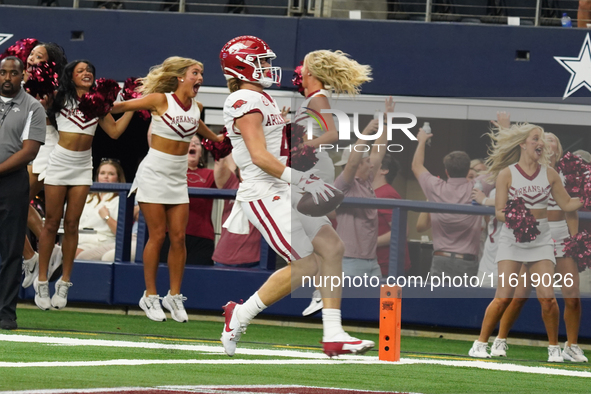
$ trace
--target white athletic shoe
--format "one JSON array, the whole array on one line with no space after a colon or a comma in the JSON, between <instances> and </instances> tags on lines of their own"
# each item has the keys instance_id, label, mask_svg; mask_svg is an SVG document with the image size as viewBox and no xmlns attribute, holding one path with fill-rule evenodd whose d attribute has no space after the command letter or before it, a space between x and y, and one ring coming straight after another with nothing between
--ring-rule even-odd
<instances>
[{"instance_id":1,"label":"white athletic shoe","mask_svg":"<svg viewBox=\"0 0 591 394\"><path fill-rule=\"evenodd\" d=\"M474 341L473 345L469 352L469 356L471 357L480 358L490 358L491 356L488 352L488 343L479 342L477 339L476 341Z\"/></svg>"},{"instance_id":2,"label":"white athletic shoe","mask_svg":"<svg viewBox=\"0 0 591 394\"><path fill-rule=\"evenodd\" d=\"M324 353L330 357L338 356L344 354L356 354L361 355L365 353L376 345L373 341L359 339L351 336L345 332L342 332L327 340L322 341Z\"/></svg>"},{"instance_id":3,"label":"white athletic shoe","mask_svg":"<svg viewBox=\"0 0 591 394\"><path fill-rule=\"evenodd\" d=\"M220 339L225 351L228 356L233 356L235 353L237 343L240 339L242 334L246 333L247 326L240 323L237 316L238 309L242 307L242 304L237 304L236 302L230 301L223 307L224 311L225 321L224 327Z\"/></svg>"},{"instance_id":4,"label":"white athletic shoe","mask_svg":"<svg viewBox=\"0 0 591 394\"><path fill-rule=\"evenodd\" d=\"M161 307L160 301L160 297L157 295L153 295L147 296L145 291L142 297L139 302L140 308L145 311L146 314L149 319L160 322L162 321L166 321L166 317Z\"/></svg>"},{"instance_id":5,"label":"white athletic shoe","mask_svg":"<svg viewBox=\"0 0 591 394\"><path fill-rule=\"evenodd\" d=\"M166 296L162 300L162 306L170 311L172 317L175 321L183 323L184 322L188 322L188 317L185 309L183 303L187 298L182 296L182 294L175 295L171 295L169 290Z\"/></svg>"},{"instance_id":6,"label":"white athletic shoe","mask_svg":"<svg viewBox=\"0 0 591 394\"><path fill-rule=\"evenodd\" d=\"M490 355L492 356L499 357L507 357L506 351L508 350L508 346L506 340L507 339L502 339L496 338L494 341L492 346Z\"/></svg>"},{"instance_id":7,"label":"white athletic shoe","mask_svg":"<svg viewBox=\"0 0 591 394\"><path fill-rule=\"evenodd\" d=\"M55 283L55 292L51 300L51 305L56 309L63 309L67 304L67 298L69 289L73 284L70 282L63 281L61 278Z\"/></svg>"},{"instance_id":8,"label":"white athletic shoe","mask_svg":"<svg viewBox=\"0 0 591 394\"><path fill-rule=\"evenodd\" d=\"M589 362L583 351L577 344L570 345L570 347L566 341L564 348L562 352L562 356L564 360L574 362Z\"/></svg>"},{"instance_id":9,"label":"white athletic shoe","mask_svg":"<svg viewBox=\"0 0 591 394\"><path fill-rule=\"evenodd\" d=\"M560 346L556 345L551 345L549 346L548 347L548 362L564 362L564 358L561 354L561 350Z\"/></svg>"},{"instance_id":10,"label":"white athletic shoe","mask_svg":"<svg viewBox=\"0 0 591 394\"><path fill-rule=\"evenodd\" d=\"M33 282L33 286L35 291L35 296L34 300L36 305L42 310L49 310L51 307L51 301L49 295L49 281L40 282L36 276Z\"/></svg>"},{"instance_id":11,"label":"white athletic shoe","mask_svg":"<svg viewBox=\"0 0 591 394\"><path fill-rule=\"evenodd\" d=\"M24 278L22 284L22 288L27 288L33 284L33 282L38 275L39 269L39 263L38 265L39 258L39 254L36 252L34 252L34 256L31 258L23 261L23 266Z\"/></svg>"},{"instance_id":12,"label":"white athletic shoe","mask_svg":"<svg viewBox=\"0 0 591 394\"><path fill-rule=\"evenodd\" d=\"M63 268L63 255L61 246L55 244L50 257L48 269L48 281L51 282L55 281L62 276Z\"/></svg>"},{"instance_id":13,"label":"white athletic shoe","mask_svg":"<svg viewBox=\"0 0 591 394\"><path fill-rule=\"evenodd\" d=\"M319 290L315 290L313 293L311 301L309 305L302 313L303 316L308 316L313 314L319 311L323 308L323 303L320 292Z\"/></svg>"}]
</instances>

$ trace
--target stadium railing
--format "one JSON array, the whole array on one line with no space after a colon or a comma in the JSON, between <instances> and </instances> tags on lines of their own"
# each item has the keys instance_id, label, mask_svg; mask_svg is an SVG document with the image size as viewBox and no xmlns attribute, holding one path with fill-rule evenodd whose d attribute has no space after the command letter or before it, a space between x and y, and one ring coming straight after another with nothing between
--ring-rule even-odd
<instances>
[{"instance_id":1,"label":"stadium railing","mask_svg":"<svg viewBox=\"0 0 591 394\"><path fill-rule=\"evenodd\" d=\"M31 6L53 6L77 8L99 8L152 11L218 13L230 13L264 15L307 16L334 18L350 18L349 11L357 11L357 18L368 19L410 20L430 22L449 22L507 24L511 17L520 19L510 22L522 25L547 26L560 26L562 13L567 13L572 20L573 26L577 23L578 0L547 1L543 0L386 0L379 1L373 0L271 0L246 0L238 1L216 0L75 0L0 0L0 4Z\"/></svg>"},{"instance_id":2,"label":"stadium railing","mask_svg":"<svg viewBox=\"0 0 591 394\"><path fill-rule=\"evenodd\" d=\"M382 209L392 209L392 214L390 249L389 275L398 276L404 275L404 265L406 249L407 215L409 211L436 213L447 213L481 215L494 215L494 208L490 207L460 204L450 204L413 200L353 198L349 197L344 200L342 205L349 206ZM94 183L90 190L95 191L112 191L120 193L118 217L125 220L118 220L117 228L115 262L130 262L131 235L133 222L133 215L134 197L127 197L131 184L125 183L110 184L102 183ZM189 188L189 196L194 197L220 199L234 199L236 195L236 190L223 190L200 188ZM261 259L261 269L274 271L276 255L262 238ZM135 262L141 263L146 233L146 227L140 214L140 222L138 228L136 256ZM579 212L579 219L584 220L591 220L591 212Z\"/></svg>"}]
</instances>

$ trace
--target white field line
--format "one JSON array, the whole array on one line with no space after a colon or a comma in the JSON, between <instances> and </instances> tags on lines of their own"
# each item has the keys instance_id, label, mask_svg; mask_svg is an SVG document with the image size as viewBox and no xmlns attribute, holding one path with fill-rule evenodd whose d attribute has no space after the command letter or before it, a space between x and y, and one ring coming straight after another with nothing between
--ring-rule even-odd
<instances>
[{"instance_id":1,"label":"white field line","mask_svg":"<svg viewBox=\"0 0 591 394\"><path fill-rule=\"evenodd\" d=\"M95 389L51 389L19 391L2 391L0 394L54 394L77 393L94 393L99 392L101 393L118 391L116 392L134 391L132 392L145 391L164 390L200 392L207 391L208 393L215 389L219 389L221 393L229 393L226 389L232 390L231 393L236 393L235 389L250 389L287 388L308 388L321 389L324 391L334 390L335 391L340 391L344 390L352 392L359 391L375 393L389 393L382 391L363 390L357 389L345 389L313 386L289 385L206 385L201 386L168 386L146 387L128 387Z\"/></svg>"},{"instance_id":2,"label":"white field line","mask_svg":"<svg viewBox=\"0 0 591 394\"><path fill-rule=\"evenodd\" d=\"M291 350L238 349L242 355L257 355L271 357L298 357L304 359L272 360L254 360L234 359L212 360L178 360L173 359L161 360L124 360L53 362L0 362L0 368L45 367L54 367L109 366L122 365L129 366L159 364L204 364L231 365L242 364L275 365L279 364L290 365L313 364L374 364L389 365L393 367L400 365L423 364L475 368L501 371L591 378L591 372L544 367L534 367L503 363L488 362L475 360L471 361L439 360L401 358L400 362L394 362L380 361L377 357L369 356L342 356L337 359L327 359L325 354ZM223 353L220 347L200 345L177 345L153 343L66 338L42 337L23 335L0 335L0 341L74 345L83 346L103 346L152 349L168 349L189 350L217 354Z\"/></svg>"},{"instance_id":3,"label":"white field line","mask_svg":"<svg viewBox=\"0 0 591 394\"><path fill-rule=\"evenodd\" d=\"M151 342L141 342L110 340L84 339L61 337L50 337L23 335L6 335L0 334L0 341L34 343L39 343L51 345L74 346L124 347L129 348L181 350L200 352L214 354L225 355L222 345L199 345L177 344L166 344ZM319 359L326 360L326 355L319 351L283 350L273 350L242 348L237 348L236 354L244 355L267 356L290 357L300 358ZM371 357L365 356L346 355L341 357L342 359L365 360Z\"/></svg>"}]
</instances>

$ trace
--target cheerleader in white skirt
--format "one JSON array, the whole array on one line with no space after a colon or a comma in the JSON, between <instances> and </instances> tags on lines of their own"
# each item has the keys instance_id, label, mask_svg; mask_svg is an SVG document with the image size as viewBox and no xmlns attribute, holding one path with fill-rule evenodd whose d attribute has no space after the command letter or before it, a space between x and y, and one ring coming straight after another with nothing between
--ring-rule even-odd
<instances>
[{"instance_id":1,"label":"cheerleader in white skirt","mask_svg":"<svg viewBox=\"0 0 591 394\"><path fill-rule=\"evenodd\" d=\"M59 133L47 117L46 122L46 136L44 145L41 146L36 157L28 167L29 177L29 201L32 201L42 189L49 155L56 145L59 138ZM25 74L25 82L29 77L34 65L44 62L54 64L53 69L57 75L61 75L67 62L63 49L58 45L54 43L40 43L32 49L27 59ZM24 260L23 265L24 278L22 286L26 288L30 286L35 278L38 274L38 267L39 255L32 247L28 238L26 238L23 253ZM35 235L39 239L43 225L42 219L39 213L31 206L29 206L28 227ZM52 97L37 97L45 108L53 101L53 94Z\"/></svg>"},{"instance_id":2,"label":"cheerleader in white skirt","mask_svg":"<svg viewBox=\"0 0 591 394\"><path fill-rule=\"evenodd\" d=\"M565 305L564 318L567 334L567 341L562 352L562 356L566 360L576 362L587 362L584 352L578 345L578 337L581 315L581 307L579 285L579 274L577 265L572 258L564 256L564 241L571 235L575 235L578 231L578 216L576 211L566 213L560 209L554 198L550 196L548 204L548 222L555 247L556 255L556 280L560 282ZM506 356L506 339L510 330L520 313L531 292L531 281L525 282L522 275L528 276L528 265L523 265L519 274L520 280L513 299L504 314L500 324L499 333L493 344L491 351L491 356ZM560 141L553 133L545 133L545 139L552 152L550 167L555 168L557 161L562 157L563 151ZM564 183L564 176L560 172L559 175Z\"/></svg>"},{"instance_id":3,"label":"cheerleader in white skirt","mask_svg":"<svg viewBox=\"0 0 591 394\"><path fill-rule=\"evenodd\" d=\"M333 92L338 94L345 93L352 96L358 93L362 84L371 80L369 71L341 51L319 50L308 53L305 57L302 69L302 85L306 98L297 111L295 117L295 123L303 127L307 131L308 124L312 126L312 138L304 142L307 145L315 147L318 161L311 171L326 183L333 184L335 179L335 167L327 149L320 145L331 145L338 141L338 133L335 123L331 114L322 114L321 111L331 109L330 98ZM323 304L319 289L315 290L310 304L303 312L304 316L312 314L322 309ZM292 198L300 198L299 193L293 193ZM336 219L334 212L330 217ZM319 119L319 123L313 119Z\"/></svg>"},{"instance_id":4,"label":"cheerleader in white skirt","mask_svg":"<svg viewBox=\"0 0 591 394\"><path fill-rule=\"evenodd\" d=\"M126 111L147 110L152 112L151 137L151 145L148 153L138 168L130 193L136 192L136 198L145 218L149 233L149 238L145 246L143 255L144 275L146 289L139 302L139 306L145 311L148 318L155 321L165 321L166 317L161 307L160 300L156 286L156 279L160 253L167 231L170 239L170 248L168 256L168 265L170 277L170 288L166 296L162 298L162 305L171 312L173 319L179 322L187 322L188 318L183 304L184 298L181 293L181 287L186 257L185 234L189 212L189 201L187 179L187 156L191 139L195 133L215 141L221 141L225 137L214 134L200 119L203 106L194 99L203 81L203 64L195 60L178 57L170 57L161 64L153 67L145 78L141 79L142 85L140 90L143 94L142 98L115 103L112 113L118 113Z\"/></svg>"},{"instance_id":5,"label":"cheerleader in white skirt","mask_svg":"<svg viewBox=\"0 0 591 394\"><path fill-rule=\"evenodd\" d=\"M39 276L34 282L36 306L45 310L52 308L60 309L66 306L68 291L72 285L70 278L78 242L78 232L79 222L92 181L92 159L91 148L95 131L98 124L112 139L117 139L127 128L133 113L126 114L117 121L109 114L103 117L87 120L78 107L79 98L90 91L95 82L95 68L88 60L77 60L68 64L60 77L58 91L51 107L48 112L59 133L58 143L49 155L45 178L46 220L41 235L39 246ZM50 257L53 251L56 237L62 217L64 218L64 235L62 244L63 260L63 275L56 283L53 298L49 299L48 269ZM66 202L67 206L64 216L64 206Z\"/></svg>"},{"instance_id":6,"label":"cheerleader in white skirt","mask_svg":"<svg viewBox=\"0 0 591 394\"><path fill-rule=\"evenodd\" d=\"M487 350L489 338L513 298L516 286L515 281L523 264L527 265L530 275L525 279L529 281L539 279L540 283L535 289L542 308L542 314L549 340L548 362L562 362L563 358L558 343L558 326L559 312L553 289L554 267L556 263L554 255L554 243L551 236L547 210L550 193L560 208L566 212L577 211L582 205L579 200L568 195L558 174L554 169L548 166L551 153L549 145L545 141L544 132L541 127L528 123L498 128L498 133L489 133L493 143L488 161L491 176L497 177L495 205L497 221L505 222L504 209L508 200L523 197L527 207L539 223L538 228L541 233L531 242L517 242L512 230L502 226L496 260L498 264L498 285L495 297L486 310L481 329L479 339L475 341L468 355L473 357L486 358L491 357Z\"/></svg>"}]
</instances>

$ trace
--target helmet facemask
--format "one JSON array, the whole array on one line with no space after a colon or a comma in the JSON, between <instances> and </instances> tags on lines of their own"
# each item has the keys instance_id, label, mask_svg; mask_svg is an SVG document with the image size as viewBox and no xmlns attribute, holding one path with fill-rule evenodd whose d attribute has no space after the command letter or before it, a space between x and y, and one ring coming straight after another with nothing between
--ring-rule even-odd
<instances>
[{"instance_id":1,"label":"helmet facemask","mask_svg":"<svg viewBox=\"0 0 591 394\"><path fill-rule=\"evenodd\" d=\"M242 61L253 67L252 77L253 81L258 83L266 89L274 84L279 84L281 79L281 67L272 67L272 60L276 58L275 53L265 53L267 54L255 55L249 55ZM263 68L262 60L266 60L269 66Z\"/></svg>"}]
</instances>

